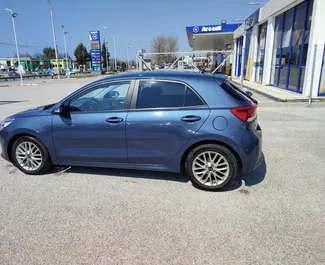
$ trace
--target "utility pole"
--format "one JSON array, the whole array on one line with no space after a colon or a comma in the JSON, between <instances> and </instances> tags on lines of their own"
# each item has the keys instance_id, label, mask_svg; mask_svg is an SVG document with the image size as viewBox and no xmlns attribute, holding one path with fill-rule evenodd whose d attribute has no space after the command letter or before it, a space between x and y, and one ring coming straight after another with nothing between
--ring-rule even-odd
<instances>
[{"instance_id":1,"label":"utility pole","mask_svg":"<svg viewBox=\"0 0 325 265\"><path fill-rule=\"evenodd\" d=\"M66 67L68 78L70 78L70 75L68 71L70 71L69 67L68 56L67 51L66 38L66 34L69 32L64 31L64 25L62 25L63 31L64 41L65 53Z\"/></svg>"},{"instance_id":2,"label":"utility pole","mask_svg":"<svg viewBox=\"0 0 325 265\"><path fill-rule=\"evenodd\" d=\"M7 8L5 10L11 13L13 28L15 41L17 57L18 61L18 67L20 75L21 83L22 86L23 84L22 72L22 68L21 66L19 52L17 38L15 24L14 20L18 15L17 13L13 13L13 11Z\"/></svg>"},{"instance_id":3,"label":"utility pole","mask_svg":"<svg viewBox=\"0 0 325 265\"><path fill-rule=\"evenodd\" d=\"M115 34L113 35L114 47L114 55L115 59L114 57L115 61L115 70L117 70L117 65L116 50L116 41Z\"/></svg>"},{"instance_id":4,"label":"utility pole","mask_svg":"<svg viewBox=\"0 0 325 265\"><path fill-rule=\"evenodd\" d=\"M47 0L50 6L50 11L52 27L52 31L53 37L54 45L56 60L57 67L58 73L58 79L60 79L60 68L58 59L58 55L56 39L55 29L54 22L53 14L52 5L50 0Z\"/></svg>"},{"instance_id":5,"label":"utility pole","mask_svg":"<svg viewBox=\"0 0 325 265\"><path fill-rule=\"evenodd\" d=\"M129 48L131 47L127 46L127 70L129 70Z\"/></svg>"},{"instance_id":6,"label":"utility pole","mask_svg":"<svg viewBox=\"0 0 325 265\"><path fill-rule=\"evenodd\" d=\"M107 74L108 72L108 66L109 68L108 61L108 41L105 41L106 53L106 65L107 63L106 69Z\"/></svg>"}]
</instances>

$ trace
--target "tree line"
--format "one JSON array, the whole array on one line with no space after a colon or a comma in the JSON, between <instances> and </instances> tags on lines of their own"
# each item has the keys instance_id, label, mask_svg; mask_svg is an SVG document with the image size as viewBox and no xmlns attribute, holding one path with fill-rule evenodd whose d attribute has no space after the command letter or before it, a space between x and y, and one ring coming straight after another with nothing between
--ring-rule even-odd
<instances>
[{"instance_id":1,"label":"tree line","mask_svg":"<svg viewBox=\"0 0 325 265\"><path fill-rule=\"evenodd\" d=\"M176 57L173 53L178 52L178 38L173 36L160 35L152 39L151 48L151 53L166 53L164 54L160 54L152 55L151 58L155 64L171 63L175 61ZM91 61L91 54L83 43L79 43L74 51L75 60L73 61L79 65L85 65ZM19 56L23 57L32 57L40 59L55 59L55 49L51 47L45 47L42 51L42 53L37 53L32 56L29 54L23 54ZM107 50L106 44L102 43L102 58L103 68L107 69L107 62L111 69L114 62L114 60L111 61L110 54ZM127 67L126 62L120 61L122 60L117 60L117 66L121 69L126 69ZM58 59L65 59L65 53L58 53ZM130 66L136 66L135 60L131 60L129 63ZM72 60L71 56L69 54L67 59Z\"/></svg>"}]
</instances>

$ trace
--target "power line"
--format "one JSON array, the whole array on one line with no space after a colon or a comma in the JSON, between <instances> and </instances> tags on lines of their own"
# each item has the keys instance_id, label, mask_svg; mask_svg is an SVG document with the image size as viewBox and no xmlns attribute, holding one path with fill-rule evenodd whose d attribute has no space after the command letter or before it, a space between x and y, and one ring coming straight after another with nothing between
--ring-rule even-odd
<instances>
[{"instance_id":1,"label":"power line","mask_svg":"<svg viewBox=\"0 0 325 265\"><path fill-rule=\"evenodd\" d=\"M21 45L17 45L22 48L27 48L32 47L30 48L34 47L38 48L40 47L44 48L42 47L51 47L51 45L42 45L44 46L38 45L23 45L19 44ZM15 46L15 44L10 43L6 43L0 42L0 45L13 46ZM57 46L61 48L63 47L59 46Z\"/></svg>"}]
</instances>

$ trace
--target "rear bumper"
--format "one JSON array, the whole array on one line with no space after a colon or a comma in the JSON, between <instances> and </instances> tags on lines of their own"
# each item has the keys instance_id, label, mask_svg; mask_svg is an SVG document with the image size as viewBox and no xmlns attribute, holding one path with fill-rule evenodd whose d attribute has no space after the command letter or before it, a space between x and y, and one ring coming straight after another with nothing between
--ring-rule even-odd
<instances>
[{"instance_id":1,"label":"rear bumper","mask_svg":"<svg viewBox=\"0 0 325 265\"><path fill-rule=\"evenodd\" d=\"M264 155L262 151L262 149L263 137L261 129L259 125L257 125L257 129L250 132L251 133L252 141L248 148L246 148L246 152L244 161L242 161L243 163L243 167L242 169L244 174L248 173L255 170L263 161L264 159Z\"/></svg>"}]
</instances>

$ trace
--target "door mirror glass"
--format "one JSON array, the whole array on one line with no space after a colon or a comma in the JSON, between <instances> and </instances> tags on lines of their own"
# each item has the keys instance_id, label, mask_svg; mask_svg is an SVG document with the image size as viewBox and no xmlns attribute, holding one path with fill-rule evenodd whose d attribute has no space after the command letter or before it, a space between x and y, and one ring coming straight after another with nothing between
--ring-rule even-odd
<instances>
[{"instance_id":1,"label":"door mirror glass","mask_svg":"<svg viewBox=\"0 0 325 265\"><path fill-rule=\"evenodd\" d=\"M69 113L69 103L62 103L60 106L59 110L59 114L63 116Z\"/></svg>"}]
</instances>

